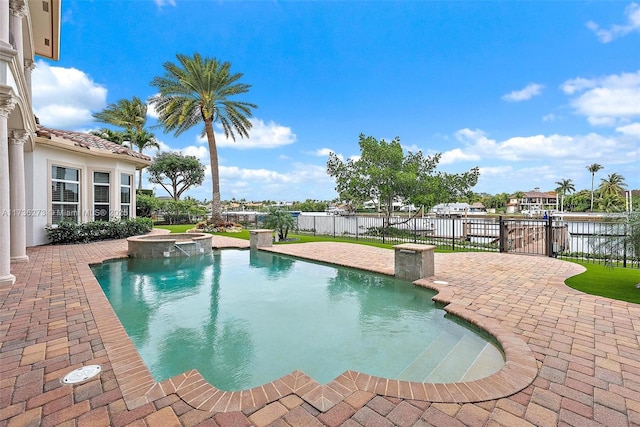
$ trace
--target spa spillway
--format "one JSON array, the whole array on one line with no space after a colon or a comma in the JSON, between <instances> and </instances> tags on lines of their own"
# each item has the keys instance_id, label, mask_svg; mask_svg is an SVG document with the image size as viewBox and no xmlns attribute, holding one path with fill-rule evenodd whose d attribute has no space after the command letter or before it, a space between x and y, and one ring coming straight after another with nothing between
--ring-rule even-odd
<instances>
[{"instance_id":1,"label":"spa spillway","mask_svg":"<svg viewBox=\"0 0 640 427\"><path fill-rule=\"evenodd\" d=\"M135 236L127 238L128 244L128 255L133 258L155 258L188 257L212 253L212 235L205 233L176 233L173 234Z\"/></svg>"}]
</instances>

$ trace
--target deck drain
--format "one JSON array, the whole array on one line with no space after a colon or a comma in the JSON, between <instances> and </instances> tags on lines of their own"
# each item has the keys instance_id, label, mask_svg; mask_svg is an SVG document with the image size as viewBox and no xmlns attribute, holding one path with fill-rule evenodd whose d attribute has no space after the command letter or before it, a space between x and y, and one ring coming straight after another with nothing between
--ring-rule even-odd
<instances>
[{"instance_id":1,"label":"deck drain","mask_svg":"<svg viewBox=\"0 0 640 427\"><path fill-rule=\"evenodd\" d=\"M79 368L72 371L63 377L61 381L64 384L74 384L82 382L95 376L101 372L101 366L97 365L90 365L83 367Z\"/></svg>"},{"instance_id":2,"label":"deck drain","mask_svg":"<svg viewBox=\"0 0 640 427\"><path fill-rule=\"evenodd\" d=\"M448 282L439 280L436 280L432 282L435 284L442 285L448 285Z\"/></svg>"}]
</instances>

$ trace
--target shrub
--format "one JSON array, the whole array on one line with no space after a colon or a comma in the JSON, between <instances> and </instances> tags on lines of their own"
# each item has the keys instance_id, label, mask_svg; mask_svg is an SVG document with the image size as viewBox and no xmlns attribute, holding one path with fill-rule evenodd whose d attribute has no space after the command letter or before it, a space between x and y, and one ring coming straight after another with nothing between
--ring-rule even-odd
<instances>
[{"instance_id":1,"label":"shrub","mask_svg":"<svg viewBox=\"0 0 640 427\"><path fill-rule=\"evenodd\" d=\"M136 218L110 221L96 221L80 224L70 221L64 221L57 225L46 226L47 236L53 244L66 244L83 243L113 239L119 239L131 236L143 234L150 231L153 226L152 220L148 218Z\"/></svg>"}]
</instances>

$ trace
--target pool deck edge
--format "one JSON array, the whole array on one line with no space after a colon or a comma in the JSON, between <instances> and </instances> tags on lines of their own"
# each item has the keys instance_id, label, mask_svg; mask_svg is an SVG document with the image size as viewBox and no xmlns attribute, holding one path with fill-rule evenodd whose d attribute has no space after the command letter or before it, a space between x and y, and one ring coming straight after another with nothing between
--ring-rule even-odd
<instances>
[{"instance_id":1,"label":"pool deck edge","mask_svg":"<svg viewBox=\"0 0 640 427\"><path fill-rule=\"evenodd\" d=\"M563 285L566 278L583 271L583 267L555 259L491 253L436 254L436 276L415 282L439 292L432 299L445 305L444 309L492 334L503 347L507 364L492 376L464 383L436 384L388 380L348 370L326 385L319 384L302 372L295 371L275 381L249 390L228 393L214 388L194 369L157 384L125 331L88 265L126 256L126 240L81 245L53 246L29 248L30 262L10 266L17 279L14 285L0 289L0 357L0 427L15 425L90 425L94 426L241 425L339 425L350 420L366 425L386 422L395 425L412 425L419 421L440 425L640 425L640 305L580 293ZM388 274L393 265L393 251L333 242L322 244L275 245L270 251ZM59 379L70 370L90 364L102 364L103 370L99 377L76 385L61 385ZM215 236L214 247L247 248L249 241Z\"/></svg>"}]
</instances>

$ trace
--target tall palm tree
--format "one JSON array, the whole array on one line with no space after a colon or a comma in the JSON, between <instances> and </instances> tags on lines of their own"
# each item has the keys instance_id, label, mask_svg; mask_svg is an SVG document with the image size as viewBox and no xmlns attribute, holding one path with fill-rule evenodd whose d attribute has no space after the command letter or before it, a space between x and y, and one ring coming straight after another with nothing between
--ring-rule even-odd
<instances>
[{"instance_id":1,"label":"tall palm tree","mask_svg":"<svg viewBox=\"0 0 640 427\"><path fill-rule=\"evenodd\" d=\"M93 113L93 116L96 121L108 124L125 129L128 132L135 131L139 132L143 129L146 123L147 111L147 105L136 96L132 100L124 99L119 100L114 104L110 104L102 111L97 113Z\"/></svg>"},{"instance_id":2,"label":"tall palm tree","mask_svg":"<svg viewBox=\"0 0 640 427\"><path fill-rule=\"evenodd\" d=\"M125 140L128 141L132 149L137 148L138 152L142 154L144 150L151 148L160 148L159 142L158 142L154 134L143 129L139 131L131 131L125 133ZM138 172L139 179L137 188L142 188L142 167Z\"/></svg>"},{"instance_id":3,"label":"tall palm tree","mask_svg":"<svg viewBox=\"0 0 640 427\"><path fill-rule=\"evenodd\" d=\"M168 61L163 65L166 75L152 79L151 85L157 87L160 92L150 100L154 105L165 130L172 131L177 136L199 123L204 122L203 135L207 136L212 177L212 222L217 223L223 222L219 180L219 171L217 149L213 123L218 122L224 131L226 137L231 137L234 141L236 133L243 137L248 137L252 125L249 119L252 115L251 110L257 108L255 104L232 100L231 97L248 92L250 85L239 82L242 73L231 73L229 62L220 62L215 58L203 57L196 52L192 57L180 54L176 55L179 65Z\"/></svg>"},{"instance_id":4,"label":"tall palm tree","mask_svg":"<svg viewBox=\"0 0 640 427\"><path fill-rule=\"evenodd\" d=\"M556 182L557 187L555 191L561 195L561 212L564 212L564 198L567 193L571 193L575 191L575 187L571 179L562 179Z\"/></svg>"},{"instance_id":5,"label":"tall palm tree","mask_svg":"<svg viewBox=\"0 0 640 427\"><path fill-rule=\"evenodd\" d=\"M586 167L591 174L592 174L591 191L591 206L590 211L593 211L594 181L595 173L604 168L602 165L595 163Z\"/></svg>"},{"instance_id":6,"label":"tall palm tree","mask_svg":"<svg viewBox=\"0 0 640 427\"><path fill-rule=\"evenodd\" d=\"M600 197L611 196L617 196L621 197L622 192L624 191L623 188L627 186L624 177L616 173L612 173L606 178L601 179L601 183L598 190Z\"/></svg>"}]
</instances>

